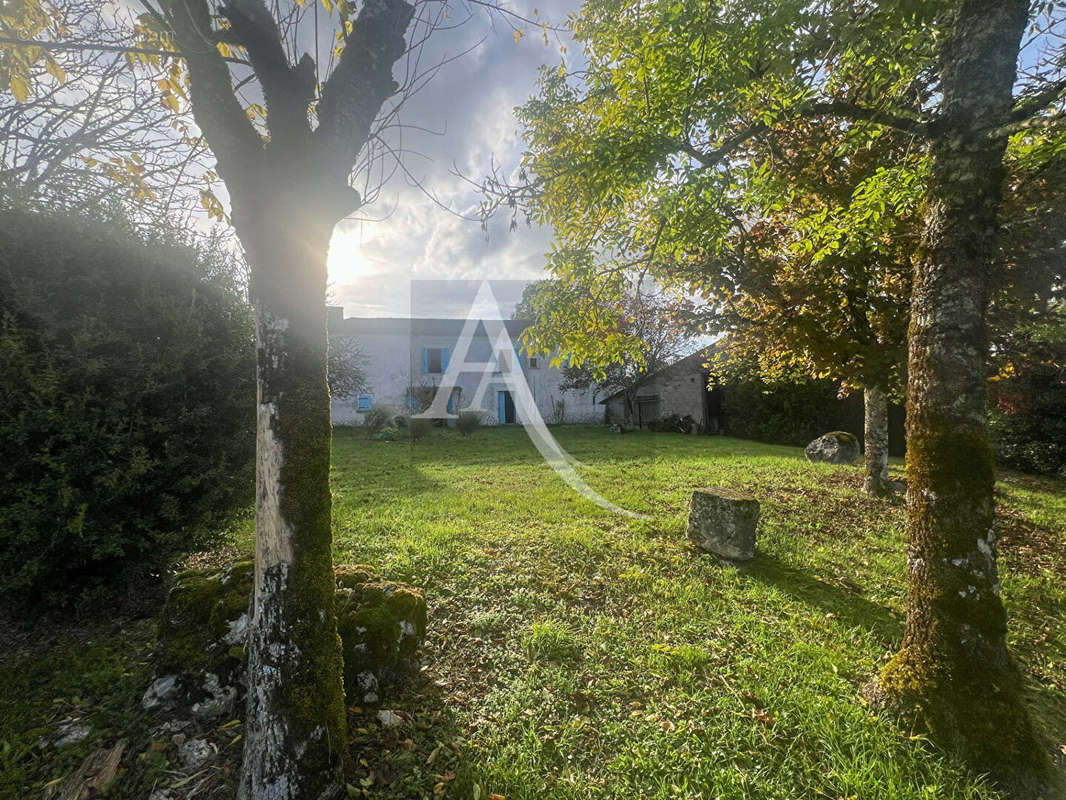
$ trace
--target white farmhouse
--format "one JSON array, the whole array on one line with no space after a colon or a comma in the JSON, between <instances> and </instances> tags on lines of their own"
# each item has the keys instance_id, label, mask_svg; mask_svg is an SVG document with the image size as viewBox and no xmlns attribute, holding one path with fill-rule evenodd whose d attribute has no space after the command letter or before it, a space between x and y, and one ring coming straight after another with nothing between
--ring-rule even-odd
<instances>
[{"instance_id":1,"label":"white farmhouse","mask_svg":"<svg viewBox=\"0 0 1066 800\"><path fill-rule=\"evenodd\" d=\"M466 321L461 319L395 318L344 318L341 307L329 307L329 333L331 340L352 338L364 356L368 387L366 393L332 403L332 420L335 425L357 425L362 423L364 413L374 406L386 407L398 413L415 411L417 396L425 389L440 385ZM479 323L466 357L466 362L490 362L512 368L520 367L541 416L548 423L603 422L605 410L592 391L561 390L562 372L543 357L531 356L521 349L520 335L529 322L509 320L503 323L515 348L507 352L495 352L484 325ZM502 375L498 372L488 376L488 385L479 407L484 425L520 423L514 400ZM448 400L448 407L454 414L468 409L483 378L482 373L462 373Z\"/></svg>"}]
</instances>

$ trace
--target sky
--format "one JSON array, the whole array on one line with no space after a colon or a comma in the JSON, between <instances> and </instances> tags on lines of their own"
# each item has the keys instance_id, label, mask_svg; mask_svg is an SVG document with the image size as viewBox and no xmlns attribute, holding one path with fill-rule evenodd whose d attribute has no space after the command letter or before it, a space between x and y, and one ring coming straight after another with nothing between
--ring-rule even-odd
<instances>
[{"instance_id":1,"label":"sky","mask_svg":"<svg viewBox=\"0 0 1066 800\"><path fill-rule=\"evenodd\" d=\"M482 232L479 222L461 219L442 207L399 173L384 186L375 202L357 212L360 218L341 222L336 228L329 253L330 303L344 306L346 316L412 316L412 284L417 285L414 316L466 317L471 281L486 278L507 281L507 289L497 293L503 316L508 317L519 294L513 281L530 281L544 276L545 255L550 245L550 230L521 223L517 231L508 232L509 218L505 213ZM423 154L407 156L405 166L445 207L469 214L474 211L480 198L476 189L451 173L453 168L478 181L488 173L492 160L511 168L519 162L522 144L513 111L534 93L540 64L560 65L560 43L568 47L567 59L573 59L575 47L560 34L551 34L547 48L539 29L514 21L526 33L516 43L513 28L501 16L481 11L456 30L434 32L425 47L421 63L431 65L485 40L472 51L443 67L430 84L405 104L400 121L436 131L439 135L408 129L403 132L403 146ZM578 0L519 0L507 6L530 18L535 7L542 19L559 24L578 7Z\"/></svg>"}]
</instances>

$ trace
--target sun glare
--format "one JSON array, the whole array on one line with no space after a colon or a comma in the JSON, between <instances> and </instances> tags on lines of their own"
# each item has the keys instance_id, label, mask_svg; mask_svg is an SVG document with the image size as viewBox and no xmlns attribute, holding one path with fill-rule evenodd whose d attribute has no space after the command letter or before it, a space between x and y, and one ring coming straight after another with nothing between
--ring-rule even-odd
<instances>
[{"instance_id":1,"label":"sun glare","mask_svg":"<svg viewBox=\"0 0 1066 800\"><path fill-rule=\"evenodd\" d=\"M327 263L329 281L335 285L342 285L355 283L359 277L365 274L366 263L362 256L358 239L355 233L337 229L332 238Z\"/></svg>"}]
</instances>

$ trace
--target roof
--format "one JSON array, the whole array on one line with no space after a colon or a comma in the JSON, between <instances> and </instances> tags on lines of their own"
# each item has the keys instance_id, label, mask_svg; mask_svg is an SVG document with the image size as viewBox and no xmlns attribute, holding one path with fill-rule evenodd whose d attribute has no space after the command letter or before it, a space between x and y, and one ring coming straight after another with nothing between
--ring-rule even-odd
<instances>
[{"instance_id":1,"label":"roof","mask_svg":"<svg viewBox=\"0 0 1066 800\"><path fill-rule=\"evenodd\" d=\"M675 369L690 368L695 365L702 366L703 362L711 358L717 348L715 344L711 344L677 360L655 371L647 376L649 380ZM623 394L623 390L619 390L600 400L600 404L604 404L617 397Z\"/></svg>"},{"instance_id":2,"label":"roof","mask_svg":"<svg viewBox=\"0 0 1066 800\"><path fill-rule=\"evenodd\" d=\"M349 317L339 321L334 318L330 325L330 334L337 336L357 336L372 334L430 335L459 337L467 320L460 318L437 318ZM532 323L526 320L502 320L509 335L513 338L517 336ZM480 323L475 335L487 335L483 326Z\"/></svg>"}]
</instances>

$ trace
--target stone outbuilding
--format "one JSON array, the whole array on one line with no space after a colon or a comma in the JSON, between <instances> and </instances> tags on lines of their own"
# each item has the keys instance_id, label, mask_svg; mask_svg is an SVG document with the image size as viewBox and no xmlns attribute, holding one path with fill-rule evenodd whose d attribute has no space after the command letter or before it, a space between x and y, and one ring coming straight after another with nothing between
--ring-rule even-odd
<instances>
[{"instance_id":1,"label":"stone outbuilding","mask_svg":"<svg viewBox=\"0 0 1066 800\"><path fill-rule=\"evenodd\" d=\"M672 415L680 417L691 416L699 432L714 434L723 432L724 424L721 387L712 381L709 368L705 366L713 355L712 351L702 349L667 366L652 374L638 390L631 415L627 418L624 394L619 391L601 400L606 406L607 421L632 424L642 429Z\"/></svg>"}]
</instances>

